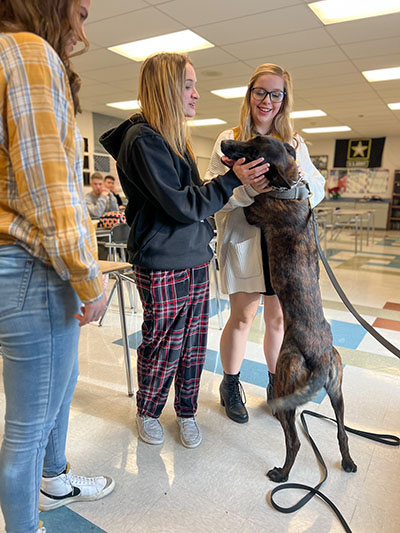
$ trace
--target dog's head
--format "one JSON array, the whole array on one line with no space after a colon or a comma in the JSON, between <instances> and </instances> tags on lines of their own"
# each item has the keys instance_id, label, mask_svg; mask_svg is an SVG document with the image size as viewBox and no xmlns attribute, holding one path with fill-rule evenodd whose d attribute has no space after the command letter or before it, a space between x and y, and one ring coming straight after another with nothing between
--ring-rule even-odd
<instances>
[{"instance_id":1,"label":"dog's head","mask_svg":"<svg viewBox=\"0 0 400 533\"><path fill-rule=\"evenodd\" d=\"M236 160L244 157L247 162L263 157L265 162L270 163L270 168L266 175L272 187L290 189L298 180L298 169L295 161L296 155L294 148L287 143L284 143L273 137L259 135L247 141L225 140L221 141L221 149L224 154L231 159Z\"/></svg>"}]
</instances>

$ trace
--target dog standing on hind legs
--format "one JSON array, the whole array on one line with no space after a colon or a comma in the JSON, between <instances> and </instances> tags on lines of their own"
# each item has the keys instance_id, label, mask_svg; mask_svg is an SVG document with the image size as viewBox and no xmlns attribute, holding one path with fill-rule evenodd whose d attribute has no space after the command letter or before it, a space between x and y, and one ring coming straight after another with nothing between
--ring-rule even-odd
<instances>
[{"instance_id":1,"label":"dog standing on hind legs","mask_svg":"<svg viewBox=\"0 0 400 533\"><path fill-rule=\"evenodd\" d=\"M342 457L342 467L347 472L355 472L357 468L349 453L347 436L344 427L344 405L342 391L342 363L338 351L333 347L331 329L324 316L319 285L319 271L318 254L308 198L296 192L296 187L305 187L299 180L294 148L270 137L260 136L245 142L233 141L223 141L221 147L224 154L232 159L243 157L254 159L261 157L271 165L267 176L274 191L256 196L253 204L245 209L247 221L261 228L268 247L270 272L272 285L280 301L284 317L285 334L277 364L274 387L274 400L270 405L275 411L284 431L286 446L286 458L283 467L275 467L266 474L274 482L282 482L287 480L300 446L295 423L295 413L296 407L309 401L322 387L326 389L336 416L338 428L337 436ZM293 190L293 195L282 192L283 188L287 191ZM280 199L285 196L299 199Z\"/></svg>"}]
</instances>

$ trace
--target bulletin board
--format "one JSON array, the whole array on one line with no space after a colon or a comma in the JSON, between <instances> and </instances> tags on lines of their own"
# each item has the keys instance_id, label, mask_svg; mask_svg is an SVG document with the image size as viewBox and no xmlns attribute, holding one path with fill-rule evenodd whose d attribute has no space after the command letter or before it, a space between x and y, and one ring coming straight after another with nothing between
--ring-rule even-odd
<instances>
[{"instance_id":1,"label":"bulletin board","mask_svg":"<svg viewBox=\"0 0 400 533\"><path fill-rule=\"evenodd\" d=\"M327 187L328 191L335 190L340 197L376 196L387 197L389 193L389 169L365 168L359 168L355 169L347 168L341 169L334 169L329 172Z\"/></svg>"}]
</instances>

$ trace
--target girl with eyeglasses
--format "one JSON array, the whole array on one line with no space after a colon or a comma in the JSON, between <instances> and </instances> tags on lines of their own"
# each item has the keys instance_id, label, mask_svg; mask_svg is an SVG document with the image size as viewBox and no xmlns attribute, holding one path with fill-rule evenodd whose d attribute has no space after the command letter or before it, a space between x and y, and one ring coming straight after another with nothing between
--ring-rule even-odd
<instances>
[{"instance_id":1,"label":"girl with eyeglasses","mask_svg":"<svg viewBox=\"0 0 400 533\"><path fill-rule=\"evenodd\" d=\"M255 196L269 190L268 171L263 181L238 187L229 201L215 216L217 231L217 248L220 270L222 291L230 296L230 316L223 331L220 344L220 352L224 375L220 388L220 398L228 417L240 424L249 421L239 376L250 329L260 303L260 295L264 294L264 319L265 323L264 352L268 368L267 389L267 399L272 397L275 368L284 334L283 315L279 301L271 285L268 263L268 252L259 228L247 223L243 208L253 203ZM271 135L294 146L299 167L313 194L311 201L313 207L324 198L324 179L311 162L306 144L300 136L294 133L290 117L293 101L291 76L284 68L273 64L264 64L257 67L250 80L240 113L240 122L237 127L222 132L216 141L205 180L211 180L228 169L221 162L222 152L220 146L223 139L249 140L255 135Z\"/></svg>"}]
</instances>

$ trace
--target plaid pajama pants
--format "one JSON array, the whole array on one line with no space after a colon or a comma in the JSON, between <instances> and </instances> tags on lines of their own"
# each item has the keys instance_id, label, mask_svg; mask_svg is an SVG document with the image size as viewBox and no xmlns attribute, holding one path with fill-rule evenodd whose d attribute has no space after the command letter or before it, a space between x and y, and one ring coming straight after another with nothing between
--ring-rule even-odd
<instances>
[{"instance_id":1,"label":"plaid pajama pants","mask_svg":"<svg viewBox=\"0 0 400 533\"><path fill-rule=\"evenodd\" d=\"M143 307L142 342L137 350L138 360L137 365L139 389L137 395L138 414L158 418L166 402L173 378L175 378L175 398L174 407L178 417L192 417L196 413L201 374L205 359L207 342L209 311L209 292L208 263L197 267L181 270L150 270L135 266L135 278Z\"/></svg>"}]
</instances>

